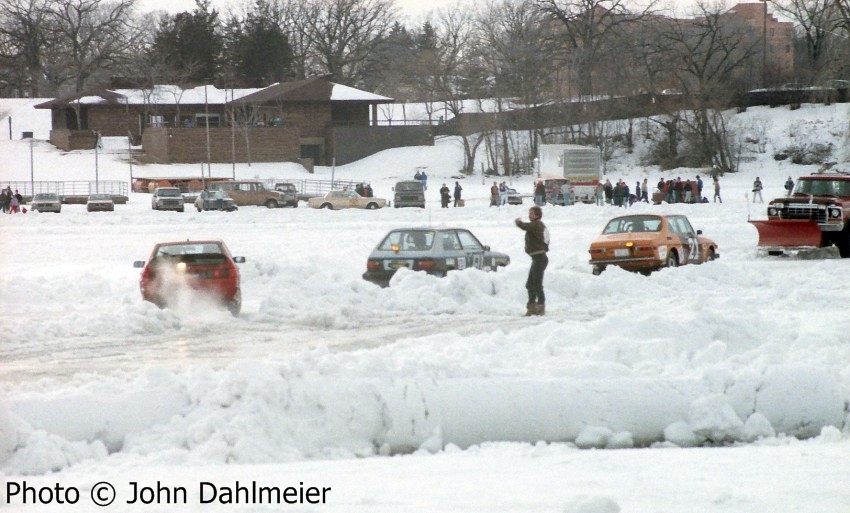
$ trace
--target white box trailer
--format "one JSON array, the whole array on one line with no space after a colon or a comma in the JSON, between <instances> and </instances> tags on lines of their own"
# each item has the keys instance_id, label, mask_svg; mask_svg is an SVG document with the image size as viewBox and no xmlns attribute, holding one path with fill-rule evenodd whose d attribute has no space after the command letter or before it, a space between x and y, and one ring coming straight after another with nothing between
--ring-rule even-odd
<instances>
[{"instance_id":1,"label":"white box trailer","mask_svg":"<svg viewBox=\"0 0 850 513\"><path fill-rule=\"evenodd\" d=\"M590 203L595 203L595 189L602 177L601 150L595 147L570 144L540 144L539 149L539 169L541 178L547 179L556 178L564 178L570 182L573 196L572 201L580 201Z\"/></svg>"}]
</instances>

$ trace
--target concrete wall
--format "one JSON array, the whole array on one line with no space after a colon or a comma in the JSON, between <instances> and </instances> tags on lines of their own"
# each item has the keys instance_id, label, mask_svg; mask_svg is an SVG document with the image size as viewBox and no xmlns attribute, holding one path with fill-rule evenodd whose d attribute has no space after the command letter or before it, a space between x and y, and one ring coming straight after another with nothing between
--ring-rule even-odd
<instances>
[{"instance_id":1,"label":"concrete wall","mask_svg":"<svg viewBox=\"0 0 850 513\"><path fill-rule=\"evenodd\" d=\"M329 129L328 144L327 150L329 159L336 157L336 165L342 165L350 163L386 149L409 146L434 146L434 140L433 133L430 126L418 125L420 126L384 126L378 127L356 126L336 126Z\"/></svg>"},{"instance_id":2,"label":"concrete wall","mask_svg":"<svg viewBox=\"0 0 850 513\"><path fill-rule=\"evenodd\" d=\"M61 129L53 129L50 133L50 143L62 150L69 151L83 149L94 149L96 142L96 137L94 132L90 130L71 130L63 128Z\"/></svg>"},{"instance_id":3,"label":"concrete wall","mask_svg":"<svg viewBox=\"0 0 850 513\"><path fill-rule=\"evenodd\" d=\"M103 136L127 136L129 131L129 133L138 134L140 130L139 123L139 114L137 110L133 109L128 110L122 106L91 108L86 109L87 113L87 126L94 128L100 132Z\"/></svg>"},{"instance_id":4,"label":"concrete wall","mask_svg":"<svg viewBox=\"0 0 850 513\"><path fill-rule=\"evenodd\" d=\"M250 160L244 131L238 129L233 131L228 127L209 129L210 161L218 163L226 163L234 161L234 149L236 162L278 162L289 161L298 162L300 158L299 131L297 127L258 127L247 130L250 146ZM143 159L147 162L166 163L191 163L207 161L207 145L206 130L202 128L147 128L141 138L145 151Z\"/></svg>"}]
</instances>

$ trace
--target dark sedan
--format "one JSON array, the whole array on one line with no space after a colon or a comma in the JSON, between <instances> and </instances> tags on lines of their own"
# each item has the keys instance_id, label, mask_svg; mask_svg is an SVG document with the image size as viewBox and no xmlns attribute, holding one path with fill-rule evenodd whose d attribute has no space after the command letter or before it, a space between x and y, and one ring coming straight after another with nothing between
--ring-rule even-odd
<instances>
[{"instance_id":1,"label":"dark sedan","mask_svg":"<svg viewBox=\"0 0 850 513\"><path fill-rule=\"evenodd\" d=\"M502 253L491 251L490 247L481 243L469 230L460 228L409 228L390 231L372 252L367 261L367 270L363 275L363 279L385 287L399 268L406 268L438 276L445 276L448 271L472 268L494 271L510 263L509 255Z\"/></svg>"}]
</instances>

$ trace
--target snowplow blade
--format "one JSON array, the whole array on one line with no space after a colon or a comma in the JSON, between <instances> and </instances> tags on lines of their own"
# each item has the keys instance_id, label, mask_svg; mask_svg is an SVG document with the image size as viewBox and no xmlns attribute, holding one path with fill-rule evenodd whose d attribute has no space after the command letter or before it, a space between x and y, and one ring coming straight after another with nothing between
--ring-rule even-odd
<instances>
[{"instance_id":1,"label":"snowplow blade","mask_svg":"<svg viewBox=\"0 0 850 513\"><path fill-rule=\"evenodd\" d=\"M765 220L763 221L748 221L757 228L759 236L758 246L770 248L814 248L822 246L822 232L816 222L804 220Z\"/></svg>"}]
</instances>

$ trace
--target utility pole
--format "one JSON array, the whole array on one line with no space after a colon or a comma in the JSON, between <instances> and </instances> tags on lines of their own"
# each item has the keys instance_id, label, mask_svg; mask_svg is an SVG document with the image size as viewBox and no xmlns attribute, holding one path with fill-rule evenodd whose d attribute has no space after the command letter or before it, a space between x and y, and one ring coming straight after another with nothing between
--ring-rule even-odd
<instances>
[{"instance_id":1,"label":"utility pole","mask_svg":"<svg viewBox=\"0 0 850 513\"><path fill-rule=\"evenodd\" d=\"M768 0L762 0L764 5L763 14L763 51L762 74L762 88L767 89L767 4Z\"/></svg>"}]
</instances>

